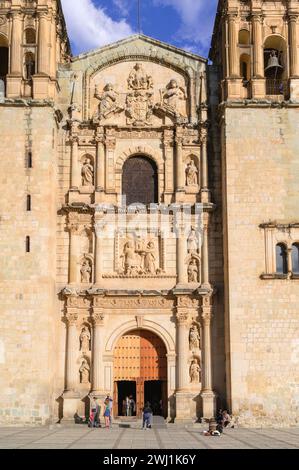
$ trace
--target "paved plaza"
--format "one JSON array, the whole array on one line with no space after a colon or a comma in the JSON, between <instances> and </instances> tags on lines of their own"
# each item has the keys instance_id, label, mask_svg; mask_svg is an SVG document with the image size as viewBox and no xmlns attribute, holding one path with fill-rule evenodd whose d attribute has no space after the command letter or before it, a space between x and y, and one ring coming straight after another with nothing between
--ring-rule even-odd
<instances>
[{"instance_id":1,"label":"paved plaza","mask_svg":"<svg viewBox=\"0 0 299 470\"><path fill-rule=\"evenodd\" d=\"M138 423L135 428L124 428L114 425L112 429L90 429L85 425L69 426L53 426L30 428L0 428L0 449L7 449L299 449L299 428L277 429L245 429L241 428L226 430L221 437L207 437L202 434L203 427L169 425L163 429L141 430Z\"/></svg>"}]
</instances>

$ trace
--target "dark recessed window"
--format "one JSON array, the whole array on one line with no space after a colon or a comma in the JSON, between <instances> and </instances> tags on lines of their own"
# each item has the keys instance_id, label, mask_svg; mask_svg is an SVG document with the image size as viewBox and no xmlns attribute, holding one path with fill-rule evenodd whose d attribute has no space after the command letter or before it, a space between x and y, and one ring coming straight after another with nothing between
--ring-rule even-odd
<instances>
[{"instance_id":1,"label":"dark recessed window","mask_svg":"<svg viewBox=\"0 0 299 470\"><path fill-rule=\"evenodd\" d=\"M283 244L278 244L276 247L276 273L279 274L288 274L288 266L287 253L287 249L285 245Z\"/></svg>"},{"instance_id":2,"label":"dark recessed window","mask_svg":"<svg viewBox=\"0 0 299 470\"><path fill-rule=\"evenodd\" d=\"M144 156L133 156L126 161L123 168L122 183L122 194L127 197L126 204L129 205L139 203L144 205L148 205L152 203L158 203L158 176L157 167L154 161Z\"/></svg>"},{"instance_id":3,"label":"dark recessed window","mask_svg":"<svg viewBox=\"0 0 299 470\"><path fill-rule=\"evenodd\" d=\"M30 150L27 154L26 163L27 168L32 168L33 166L33 162L32 153Z\"/></svg>"},{"instance_id":4,"label":"dark recessed window","mask_svg":"<svg viewBox=\"0 0 299 470\"><path fill-rule=\"evenodd\" d=\"M26 236L26 253L30 253L30 237L28 236Z\"/></svg>"},{"instance_id":5,"label":"dark recessed window","mask_svg":"<svg viewBox=\"0 0 299 470\"><path fill-rule=\"evenodd\" d=\"M27 211L31 211L31 195L27 195Z\"/></svg>"},{"instance_id":6,"label":"dark recessed window","mask_svg":"<svg viewBox=\"0 0 299 470\"><path fill-rule=\"evenodd\" d=\"M295 243L292 247L292 270L294 274L299 274L299 243Z\"/></svg>"}]
</instances>

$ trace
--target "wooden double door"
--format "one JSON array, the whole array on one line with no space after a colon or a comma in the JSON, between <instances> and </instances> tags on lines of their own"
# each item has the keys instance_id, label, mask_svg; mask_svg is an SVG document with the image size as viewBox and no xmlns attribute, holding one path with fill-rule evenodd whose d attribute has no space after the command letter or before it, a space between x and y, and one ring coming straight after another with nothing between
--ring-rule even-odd
<instances>
[{"instance_id":1,"label":"wooden double door","mask_svg":"<svg viewBox=\"0 0 299 470\"><path fill-rule=\"evenodd\" d=\"M158 336L151 332L146 330L135 330L126 334L119 340L114 352L114 416L120 416L125 414L125 409L123 403L127 396L132 396L136 404L135 415L140 416L143 408L146 401L149 401L155 414L167 416L167 353L166 348L163 342Z\"/></svg>"}]
</instances>

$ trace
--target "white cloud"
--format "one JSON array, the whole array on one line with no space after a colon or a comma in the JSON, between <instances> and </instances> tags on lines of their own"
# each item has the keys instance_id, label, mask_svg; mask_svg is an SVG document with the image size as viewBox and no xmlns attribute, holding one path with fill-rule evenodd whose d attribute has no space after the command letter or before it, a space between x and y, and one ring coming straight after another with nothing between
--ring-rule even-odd
<instances>
[{"instance_id":1,"label":"white cloud","mask_svg":"<svg viewBox=\"0 0 299 470\"><path fill-rule=\"evenodd\" d=\"M130 6L127 0L113 0L113 3L117 8L122 16L127 17L129 14L129 10Z\"/></svg>"},{"instance_id":2,"label":"white cloud","mask_svg":"<svg viewBox=\"0 0 299 470\"><path fill-rule=\"evenodd\" d=\"M179 15L181 19L181 25L179 30L177 39L193 44L197 44L199 50L206 52L206 50L210 43L213 26L216 10L218 0L153 0L155 5L159 5L173 7Z\"/></svg>"},{"instance_id":3,"label":"white cloud","mask_svg":"<svg viewBox=\"0 0 299 470\"><path fill-rule=\"evenodd\" d=\"M134 33L131 27L124 18L119 21L114 21L102 7L96 7L92 0L62 0L63 11L65 16L69 34L76 53L82 52L114 42L130 35Z\"/></svg>"}]
</instances>

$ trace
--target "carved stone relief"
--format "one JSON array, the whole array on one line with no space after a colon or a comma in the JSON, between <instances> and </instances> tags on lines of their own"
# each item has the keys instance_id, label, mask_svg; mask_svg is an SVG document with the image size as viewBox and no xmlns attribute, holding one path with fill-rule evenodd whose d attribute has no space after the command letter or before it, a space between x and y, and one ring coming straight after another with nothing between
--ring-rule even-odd
<instances>
[{"instance_id":1,"label":"carved stone relief","mask_svg":"<svg viewBox=\"0 0 299 470\"><path fill-rule=\"evenodd\" d=\"M123 240L119 241L120 249L120 255L118 272L127 276L133 276L144 275L155 276L161 274L160 257L159 237L154 237L151 233L144 236L133 237L133 235L129 235Z\"/></svg>"},{"instance_id":2,"label":"carved stone relief","mask_svg":"<svg viewBox=\"0 0 299 470\"><path fill-rule=\"evenodd\" d=\"M108 118L111 114L115 114L123 111L124 107L120 104L119 93L114 89L114 85L110 83L107 83L104 88L103 92L100 93L96 85L95 96L100 102L98 109L98 112L96 117L100 120Z\"/></svg>"},{"instance_id":3,"label":"carved stone relief","mask_svg":"<svg viewBox=\"0 0 299 470\"><path fill-rule=\"evenodd\" d=\"M149 125L151 124L150 119L153 113L153 81L151 76L147 75L141 63L137 63L128 78L128 87L130 91L127 95L126 106L127 123L136 126Z\"/></svg>"},{"instance_id":4,"label":"carved stone relief","mask_svg":"<svg viewBox=\"0 0 299 470\"><path fill-rule=\"evenodd\" d=\"M164 114L179 121L187 117L186 108L187 96L185 91L178 83L176 79L172 79L166 87L166 88L160 91L161 95L161 103L156 105L155 108L160 114Z\"/></svg>"}]
</instances>

